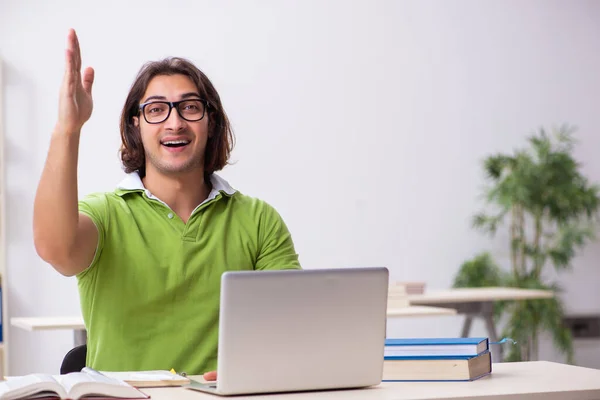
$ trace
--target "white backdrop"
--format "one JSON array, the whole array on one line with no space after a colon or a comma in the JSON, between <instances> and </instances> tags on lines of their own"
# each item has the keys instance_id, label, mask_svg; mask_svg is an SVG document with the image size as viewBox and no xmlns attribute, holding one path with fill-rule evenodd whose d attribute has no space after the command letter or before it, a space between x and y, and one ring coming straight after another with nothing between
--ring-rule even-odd
<instances>
[{"instance_id":1,"label":"white backdrop","mask_svg":"<svg viewBox=\"0 0 600 400\"><path fill-rule=\"evenodd\" d=\"M63 278L36 257L32 239L32 204L57 111L57 95L63 71L63 51L68 27L78 30L85 64L96 68L94 115L84 129L79 162L80 195L99 190L112 190L122 176L117 153L119 113L130 84L142 63L168 55L187 56L209 75L220 93L237 135L234 164L222 173L235 188L273 203L290 226L304 268L386 265L395 280L426 280L429 289L448 288L461 262L486 248L506 249L506 244L487 240L469 227L470 216L480 208L481 161L488 153L511 150L540 125L571 123L580 127L578 155L591 179L600 181L599 145L600 105L600 3L592 1L288 1L86 1L0 0L0 57L4 57L8 210L6 291L10 316L67 315L79 313L75 278ZM12 327L9 332L10 373L56 372L73 339L69 332L26 332ZM565 299L569 313L600 312L597 258L600 246L593 245L577 260L574 272L559 278L567 290ZM452 336L460 333L461 316L394 320L389 323L389 335L414 336ZM600 367L600 343L594 341L577 343L577 363ZM546 340L539 356L561 360ZM475 324L473 334L486 334L482 326Z\"/></svg>"}]
</instances>

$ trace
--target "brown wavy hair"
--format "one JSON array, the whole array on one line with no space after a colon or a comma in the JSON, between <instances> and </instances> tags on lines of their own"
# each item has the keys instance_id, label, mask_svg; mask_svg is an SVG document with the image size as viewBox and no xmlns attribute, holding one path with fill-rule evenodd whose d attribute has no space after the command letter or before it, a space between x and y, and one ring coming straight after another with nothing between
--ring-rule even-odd
<instances>
[{"instance_id":1,"label":"brown wavy hair","mask_svg":"<svg viewBox=\"0 0 600 400\"><path fill-rule=\"evenodd\" d=\"M142 142L139 128L134 125L133 117L139 116L139 105L150 81L156 76L181 74L190 78L195 84L201 97L208 102L207 111L209 136L205 152L204 173L207 178L214 172L223 169L228 163L229 157L234 145L234 137L229 120L221 103L220 96L207 76L190 61L179 57L170 57L157 61L149 62L143 65L133 83L130 90L121 113L120 124L120 131L122 143L120 150L120 155L123 166L126 173L138 171L141 177L145 177L145 152Z\"/></svg>"}]
</instances>

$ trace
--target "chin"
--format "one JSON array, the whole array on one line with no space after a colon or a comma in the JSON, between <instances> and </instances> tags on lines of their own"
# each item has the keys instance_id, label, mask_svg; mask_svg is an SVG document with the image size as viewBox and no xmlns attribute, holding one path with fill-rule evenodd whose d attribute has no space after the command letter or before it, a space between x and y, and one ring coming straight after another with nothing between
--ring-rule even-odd
<instances>
[{"instance_id":1,"label":"chin","mask_svg":"<svg viewBox=\"0 0 600 400\"><path fill-rule=\"evenodd\" d=\"M186 157L155 157L156 155L147 153L146 158L147 162L152 169L163 174L174 174L189 173L198 170L202 171L204 162L203 158L190 156Z\"/></svg>"},{"instance_id":2,"label":"chin","mask_svg":"<svg viewBox=\"0 0 600 400\"><path fill-rule=\"evenodd\" d=\"M202 164L194 162L190 162L186 163L162 163L159 165L155 165L154 169L164 174L175 174L188 173L196 171L201 171Z\"/></svg>"}]
</instances>

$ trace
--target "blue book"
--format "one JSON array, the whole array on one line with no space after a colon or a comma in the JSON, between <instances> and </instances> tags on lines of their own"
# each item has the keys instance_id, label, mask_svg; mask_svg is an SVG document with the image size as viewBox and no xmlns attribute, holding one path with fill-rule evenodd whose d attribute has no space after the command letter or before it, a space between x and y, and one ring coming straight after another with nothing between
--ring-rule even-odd
<instances>
[{"instance_id":1,"label":"blue book","mask_svg":"<svg viewBox=\"0 0 600 400\"><path fill-rule=\"evenodd\" d=\"M459 357L470 358L481 354L489 350L489 338L474 338L390 338L385 340L384 358L410 358L414 359L419 358L454 358Z\"/></svg>"}]
</instances>

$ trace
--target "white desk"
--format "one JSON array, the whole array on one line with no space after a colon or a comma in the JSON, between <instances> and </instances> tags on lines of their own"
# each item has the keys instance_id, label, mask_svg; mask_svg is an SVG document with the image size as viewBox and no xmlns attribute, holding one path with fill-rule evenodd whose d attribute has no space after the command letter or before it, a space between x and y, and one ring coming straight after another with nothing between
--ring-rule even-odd
<instances>
[{"instance_id":1,"label":"white desk","mask_svg":"<svg viewBox=\"0 0 600 400\"><path fill-rule=\"evenodd\" d=\"M402 317L425 316L434 316L453 315L457 315L457 310L450 308L444 307L424 306L411 305L404 307L392 308L388 308L387 313L387 317Z\"/></svg>"},{"instance_id":2,"label":"white desk","mask_svg":"<svg viewBox=\"0 0 600 400\"><path fill-rule=\"evenodd\" d=\"M438 307L448 307L454 309L460 314L466 315L461 334L462 337L468 337L473 319L475 317L481 317L485 322L490 340L494 342L498 341L498 337L493 317L494 302L506 300L513 301L539 299L546 299L554 297L554 293L551 291L502 287L489 287L487 288L460 288L441 291L426 292L418 295L408 295L408 300L411 305L420 305ZM495 353L499 362L503 360L501 345Z\"/></svg>"},{"instance_id":3,"label":"white desk","mask_svg":"<svg viewBox=\"0 0 600 400\"><path fill-rule=\"evenodd\" d=\"M47 330L73 330L74 334L74 346L78 346L87 342L87 337L85 325L82 317L70 316L64 317L31 317L11 318L11 325L30 331ZM407 306L388 309L387 315L390 317L404 317L423 316L446 315L456 315L456 310L445 307L419 306Z\"/></svg>"},{"instance_id":4,"label":"white desk","mask_svg":"<svg viewBox=\"0 0 600 400\"><path fill-rule=\"evenodd\" d=\"M505 287L482 287L480 288L460 288L437 291L425 292L422 294L411 294L407 295L409 300L412 304L446 304L458 302L463 303L468 303L486 301L515 300L545 299L554 297L554 292L546 290L528 289Z\"/></svg>"},{"instance_id":5,"label":"white desk","mask_svg":"<svg viewBox=\"0 0 600 400\"><path fill-rule=\"evenodd\" d=\"M472 382L385 382L375 387L362 389L245 396L236 396L236 400L292 400L301 399L354 400L358 399L373 400L447 400L452 399L487 400L585 400L600 399L600 370L579 367L542 361L535 362L507 363L493 364L493 371L491 375ZM177 387L175 388L163 388L141 389L151 396L151 400L191 400L216 399L214 395ZM202 382L202 377L193 377L192 378Z\"/></svg>"},{"instance_id":6,"label":"white desk","mask_svg":"<svg viewBox=\"0 0 600 400\"><path fill-rule=\"evenodd\" d=\"M426 305L411 305L406 290L406 284L396 282L391 284L388 289L387 312L387 317L402 317L425 316L456 315L457 311L449 307L441 307Z\"/></svg>"},{"instance_id":7,"label":"white desk","mask_svg":"<svg viewBox=\"0 0 600 400\"><path fill-rule=\"evenodd\" d=\"M87 342L87 336L84 322L82 317L68 316L66 317L40 317L18 318L11 318L11 325L30 331L45 330L63 330L61 329L73 330L74 338L74 346L78 346Z\"/></svg>"}]
</instances>

